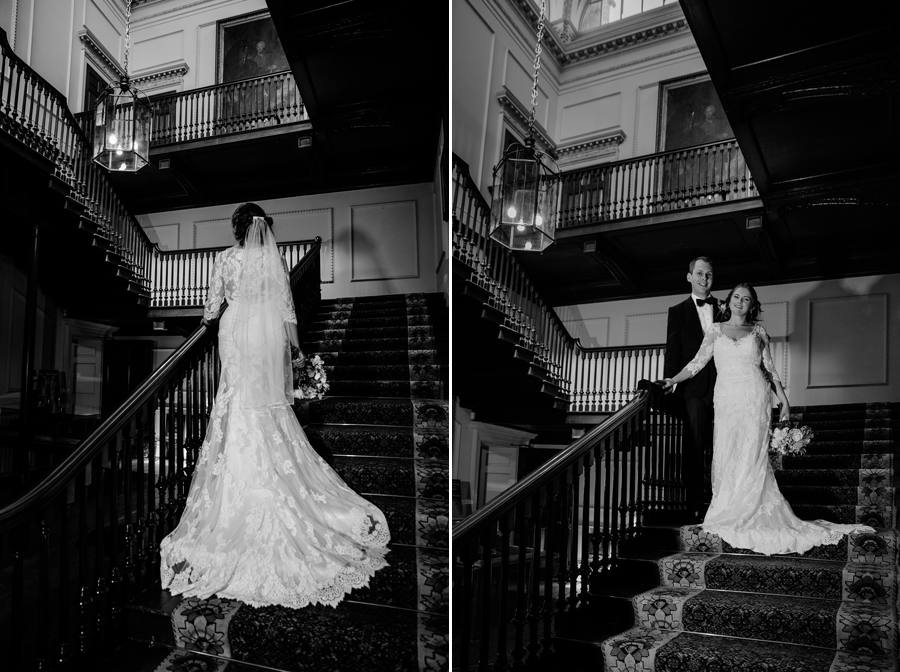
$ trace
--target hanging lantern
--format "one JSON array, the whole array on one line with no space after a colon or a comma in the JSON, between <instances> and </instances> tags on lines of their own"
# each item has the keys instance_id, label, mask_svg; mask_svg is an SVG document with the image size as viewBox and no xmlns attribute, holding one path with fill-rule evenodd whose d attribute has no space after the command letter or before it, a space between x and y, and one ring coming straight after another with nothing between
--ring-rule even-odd
<instances>
[{"instance_id":1,"label":"hanging lantern","mask_svg":"<svg viewBox=\"0 0 900 672\"><path fill-rule=\"evenodd\" d=\"M527 137L524 145L516 144L509 147L493 170L492 213L493 227L489 236L502 245L515 251L542 252L554 242L560 187L560 175L555 163L547 155L535 149L534 130L538 76L541 64L542 39L544 30L545 4L542 0L538 24L531 96L531 110Z\"/></svg>"},{"instance_id":2,"label":"hanging lantern","mask_svg":"<svg viewBox=\"0 0 900 672\"><path fill-rule=\"evenodd\" d=\"M127 0L126 9L126 26L124 56L124 73L121 80L107 88L98 99L94 112L93 149L93 160L110 171L136 172L148 164L151 126L151 108L147 97L132 86L128 74L128 57L130 37L131 0Z\"/></svg>"},{"instance_id":3,"label":"hanging lantern","mask_svg":"<svg viewBox=\"0 0 900 672\"><path fill-rule=\"evenodd\" d=\"M524 146L516 144L507 150L493 172L493 191L492 218L494 226L490 234L492 239L512 250L541 252L553 244L558 208L559 174L549 157L534 148L531 138Z\"/></svg>"}]
</instances>

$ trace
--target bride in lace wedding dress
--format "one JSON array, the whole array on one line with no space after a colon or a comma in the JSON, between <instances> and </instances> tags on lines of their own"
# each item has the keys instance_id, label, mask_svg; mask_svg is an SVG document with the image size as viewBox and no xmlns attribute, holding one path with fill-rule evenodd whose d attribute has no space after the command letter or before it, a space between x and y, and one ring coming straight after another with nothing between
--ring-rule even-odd
<instances>
[{"instance_id":1,"label":"bride in lace wedding dress","mask_svg":"<svg viewBox=\"0 0 900 672\"><path fill-rule=\"evenodd\" d=\"M237 244L216 255L203 321L216 320L224 300L229 304L221 317L218 335L222 374L180 524L161 542L161 587L186 596L232 598L254 606L277 604L295 608L317 603L335 606L350 590L367 585L371 576L387 564L384 558L390 536L385 517L378 508L352 491L312 448L290 405L293 400L290 345L297 345L297 325L284 262L271 232L271 220L257 204L242 204L232 217Z\"/></svg>"},{"instance_id":2,"label":"bride in lace wedding dress","mask_svg":"<svg viewBox=\"0 0 900 672\"><path fill-rule=\"evenodd\" d=\"M726 301L725 322L711 324L695 357L674 377L663 380L665 390L695 375L711 358L715 358L717 377L714 390L714 428L712 474L712 500L702 524L703 529L719 536L734 547L748 549L765 554L804 552L817 545L837 543L845 534L857 530L873 531L871 527L853 524L837 524L822 520L806 521L799 519L781 493L768 458L772 385L781 404L780 418L789 419L789 405L772 360L767 332L756 321L760 308L755 288L743 282L731 291Z\"/></svg>"}]
</instances>

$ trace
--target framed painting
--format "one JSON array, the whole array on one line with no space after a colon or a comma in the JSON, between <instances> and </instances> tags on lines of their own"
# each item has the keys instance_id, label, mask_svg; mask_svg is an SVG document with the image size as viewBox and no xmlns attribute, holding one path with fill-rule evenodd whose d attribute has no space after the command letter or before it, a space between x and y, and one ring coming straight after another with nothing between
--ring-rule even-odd
<instances>
[{"instance_id":1,"label":"framed painting","mask_svg":"<svg viewBox=\"0 0 900 672\"><path fill-rule=\"evenodd\" d=\"M267 75L287 70L289 66L270 14L263 11L219 21L217 25L217 82L224 83Z\"/></svg>"},{"instance_id":2,"label":"framed painting","mask_svg":"<svg viewBox=\"0 0 900 672\"><path fill-rule=\"evenodd\" d=\"M707 74L703 74L673 81L661 83L658 151L666 151L730 139L734 136L718 96Z\"/></svg>"}]
</instances>

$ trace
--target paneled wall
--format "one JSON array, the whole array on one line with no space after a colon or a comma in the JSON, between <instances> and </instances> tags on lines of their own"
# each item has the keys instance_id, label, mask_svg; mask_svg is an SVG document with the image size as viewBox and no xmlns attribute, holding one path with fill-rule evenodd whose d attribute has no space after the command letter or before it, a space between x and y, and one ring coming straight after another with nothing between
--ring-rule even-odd
<instances>
[{"instance_id":1,"label":"paneled wall","mask_svg":"<svg viewBox=\"0 0 900 672\"><path fill-rule=\"evenodd\" d=\"M258 201L274 219L277 239L285 241L311 238L317 235L323 239L322 261L323 297L328 298L400 293L441 291L446 282L446 267L441 258L442 244L436 239L445 231L432 183L416 184ZM149 237L163 249L228 246L234 243L230 218L238 203L218 206L143 215L139 217Z\"/></svg>"},{"instance_id":2,"label":"paneled wall","mask_svg":"<svg viewBox=\"0 0 900 672\"><path fill-rule=\"evenodd\" d=\"M757 287L763 306L762 321L773 340L773 355L793 405L828 404L879 401L898 401L900 395L900 274ZM667 308L687 297L687 291L680 295L559 307L557 312L572 334L579 337L586 347L637 345L665 342ZM712 294L724 300L729 288L719 288Z\"/></svg>"}]
</instances>

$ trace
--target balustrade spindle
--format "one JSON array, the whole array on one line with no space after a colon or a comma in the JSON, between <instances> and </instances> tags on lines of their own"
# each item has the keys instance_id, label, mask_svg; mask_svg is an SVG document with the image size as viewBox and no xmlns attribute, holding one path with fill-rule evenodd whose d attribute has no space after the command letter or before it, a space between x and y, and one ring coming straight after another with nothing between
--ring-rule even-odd
<instances>
[{"instance_id":1,"label":"balustrade spindle","mask_svg":"<svg viewBox=\"0 0 900 672\"><path fill-rule=\"evenodd\" d=\"M39 549L38 568L38 607L35 614L34 632L39 633L47 627L46 617L51 611L49 580L50 568L50 544L47 520L42 517L38 524L38 543ZM36 669L41 670L48 669L50 662L49 637L37 636L37 658ZM13 619L18 616L14 612Z\"/></svg>"},{"instance_id":2,"label":"balustrade spindle","mask_svg":"<svg viewBox=\"0 0 900 672\"><path fill-rule=\"evenodd\" d=\"M493 602L491 593L492 583L492 559L493 537L494 530L486 527L480 538L481 556L481 570L479 578L481 585L479 617L480 621L480 637L479 662L478 666L479 672L488 672L490 668L489 660L490 654L491 604Z\"/></svg>"},{"instance_id":3,"label":"balustrade spindle","mask_svg":"<svg viewBox=\"0 0 900 672\"><path fill-rule=\"evenodd\" d=\"M569 523L563 518L561 527L569 532L570 541L569 548L570 553L567 577L569 584L568 609L574 612L578 602L578 590L577 581L580 574L579 561L579 547L581 524L579 502L581 489L582 461L576 459L571 468L572 479L567 495L566 509L571 511L571 517ZM565 582L561 585L565 588Z\"/></svg>"},{"instance_id":4,"label":"balustrade spindle","mask_svg":"<svg viewBox=\"0 0 900 672\"><path fill-rule=\"evenodd\" d=\"M592 471L594 464L593 451L589 451L584 455L582 464L584 477L583 498L581 506L582 526L580 565L578 569L578 575L581 581L581 589L577 596L576 602L586 607L589 603L591 568L590 563L590 544L592 535L591 526L591 491Z\"/></svg>"}]
</instances>

